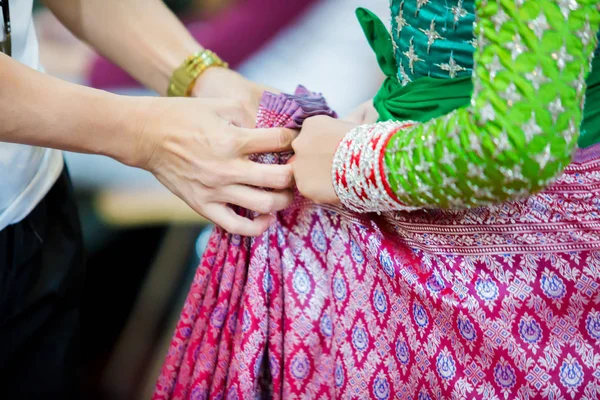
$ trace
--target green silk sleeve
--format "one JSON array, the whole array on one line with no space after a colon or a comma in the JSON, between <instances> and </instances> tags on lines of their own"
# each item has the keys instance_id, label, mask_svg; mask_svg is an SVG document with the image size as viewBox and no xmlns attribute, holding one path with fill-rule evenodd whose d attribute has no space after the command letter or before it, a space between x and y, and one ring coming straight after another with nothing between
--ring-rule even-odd
<instances>
[{"instance_id":1,"label":"green silk sleeve","mask_svg":"<svg viewBox=\"0 0 600 400\"><path fill-rule=\"evenodd\" d=\"M473 90L470 105L424 123L390 125L389 122L359 127L342 142L334 160L334 186L343 203L358 211L383 211L395 209L431 207L451 208L474 207L523 197L542 190L558 176L571 159L577 143L585 98L585 82L597 44L596 35L600 22L599 2L593 0L483 0L476 3L476 26L477 48L474 55ZM363 193L351 193L337 177L353 176L352 185L366 188ZM355 176L365 171L373 171L371 182L362 182Z\"/></svg>"}]
</instances>

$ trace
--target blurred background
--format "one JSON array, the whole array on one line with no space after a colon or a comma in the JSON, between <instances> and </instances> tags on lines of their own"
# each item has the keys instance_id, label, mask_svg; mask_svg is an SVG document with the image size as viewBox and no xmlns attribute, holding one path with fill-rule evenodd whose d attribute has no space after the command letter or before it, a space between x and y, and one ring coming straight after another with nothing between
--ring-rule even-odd
<instances>
[{"instance_id":1,"label":"blurred background","mask_svg":"<svg viewBox=\"0 0 600 400\"><path fill-rule=\"evenodd\" d=\"M74 154L65 154L77 193L88 256L88 269L83 316L84 399L144 399L150 397L184 299L212 227L165 189L149 173L124 166L105 157ZM203 45L213 50L248 78L291 93L298 83L324 94L333 108L342 116L374 95L383 78L354 15L357 6L366 6L388 21L388 0L215 0L164 0ZM68 33L50 13L38 4L35 16L43 63L47 73L74 82L122 94L150 96L156 95L140 87L125 73L95 53Z\"/></svg>"}]
</instances>

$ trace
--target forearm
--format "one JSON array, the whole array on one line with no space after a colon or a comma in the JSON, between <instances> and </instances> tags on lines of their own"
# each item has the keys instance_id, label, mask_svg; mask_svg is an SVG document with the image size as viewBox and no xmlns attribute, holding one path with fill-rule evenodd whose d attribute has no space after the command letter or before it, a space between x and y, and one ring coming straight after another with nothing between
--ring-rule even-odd
<instances>
[{"instance_id":1,"label":"forearm","mask_svg":"<svg viewBox=\"0 0 600 400\"><path fill-rule=\"evenodd\" d=\"M181 23L160 0L45 0L46 4L65 26L81 39L88 43L103 55L120 66L144 85L162 95L166 93L170 77L173 71L186 57L202 48Z\"/></svg>"},{"instance_id":2,"label":"forearm","mask_svg":"<svg viewBox=\"0 0 600 400\"><path fill-rule=\"evenodd\" d=\"M150 144L141 142L142 122L145 118L140 117L155 99L136 98L135 102L128 98L68 83L41 73L25 66L0 53L0 55L0 100L0 141L54 148L77 152L99 154L109 156L129 165L139 165L138 156L145 153L141 147Z\"/></svg>"}]
</instances>

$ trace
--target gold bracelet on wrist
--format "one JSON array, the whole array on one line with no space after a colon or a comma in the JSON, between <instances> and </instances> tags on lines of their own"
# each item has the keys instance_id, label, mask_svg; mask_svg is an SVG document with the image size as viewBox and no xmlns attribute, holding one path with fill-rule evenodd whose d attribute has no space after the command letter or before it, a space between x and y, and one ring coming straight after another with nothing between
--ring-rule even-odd
<instances>
[{"instance_id":1,"label":"gold bracelet on wrist","mask_svg":"<svg viewBox=\"0 0 600 400\"><path fill-rule=\"evenodd\" d=\"M167 93L169 97L189 97L196 81L201 74L207 69L214 66L219 67L228 68L228 64L222 60L213 52L209 50L203 50L188 57L172 74Z\"/></svg>"}]
</instances>

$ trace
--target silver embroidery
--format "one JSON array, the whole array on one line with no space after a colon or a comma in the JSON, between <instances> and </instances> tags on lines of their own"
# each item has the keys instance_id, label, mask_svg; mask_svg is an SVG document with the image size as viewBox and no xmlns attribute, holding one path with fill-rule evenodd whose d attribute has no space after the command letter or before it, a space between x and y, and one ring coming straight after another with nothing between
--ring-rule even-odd
<instances>
[{"instance_id":1,"label":"silver embroidery","mask_svg":"<svg viewBox=\"0 0 600 400\"><path fill-rule=\"evenodd\" d=\"M448 72L450 77L451 78L455 78L457 74L457 72L465 71L467 69L461 66L462 65L457 64L453 57L453 53L452 51L449 60L449 62L444 64L434 64L437 66L441 69Z\"/></svg>"},{"instance_id":2,"label":"silver embroidery","mask_svg":"<svg viewBox=\"0 0 600 400\"><path fill-rule=\"evenodd\" d=\"M558 0L558 4L565 19L568 19L569 16L571 11L575 11L578 7L578 5L577 0Z\"/></svg>"},{"instance_id":3,"label":"silver embroidery","mask_svg":"<svg viewBox=\"0 0 600 400\"><path fill-rule=\"evenodd\" d=\"M425 34L427 36L428 40L427 53L429 54L431 46L437 39L445 40L445 38L440 35L435 29L435 21L436 20L432 19L430 24L430 28L426 30L421 28L419 30Z\"/></svg>"},{"instance_id":4,"label":"silver embroidery","mask_svg":"<svg viewBox=\"0 0 600 400\"><path fill-rule=\"evenodd\" d=\"M475 133L471 133L469 136L470 148L472 151L481 156L483 155L482 150L480 139Z\"/></svg>"},{"instance_id":5,"label":"silver embroidery","mask_svg":"<svg viewBox=\"0 0 600 400\"><path fill-rule=\"evenodd\" d=\"M484 176L484 166L475 164L471 163L470 162L467 166L468 170L467 171L467 177L472 178L480 178Z\"/></svg>"},{"instance_id":6,"label":"silver embroidery","mask_svg":"<svg viewBox=\"0 0 600 400\"><path fill-rule=\"evenodd\" d=\"M573 82L573 86L577 92L577 96L581 96L582 95L584 90L585 90L585 67L581 67L581 71L579 71L579 76Z\"/></svg>"},{"instance_id":7,"label":"silver embroidery","mask_svg":"<svg viewBox=\"0 0 600 400\"><path fill-rule=\"evenodd\" d=\"M564 137L567 144L572 145L574 140L576 139L578 134L578 130L572 118L569 122L569 126L567 128L563 133L563 137Z\"/></svg>"},{"instance_id":8,"label":"silver embroidery","mask_svg":"<svg viewBox=\"0 0 600 400\"><path fill-rule=\"evenodd\" d=\"M394 55L395 56L398 50L398 45L395 39L394 38L393 34L390 31L390 37L393 49Z\"/></svg>"},{"instance_id":9,"label":"silver embroidery","mask_svg":"<svg viewBox=\"0 0 600 400\"><path fill-rule=\"evenodd\" d=\"M512 41L506 44L506 48L510 50L511 52L511 57L514 62L524 51L525 53L526 47L524 43L523 43L520 35L519 34L515 34Z\"/></svg>"},{"instance_id":10,"label":"silver embroidery","mask_svg":"<svg viewBox=\"0 0 600 400\"><path fill-rule=\"evenodd\" d=\"M496 156L503 152L507 150L510 150L511 148L506 131L499 132L499 136L493 138L493 143L495 144L496 148L495 156Z\"/></svg>"},{"instance_id":11,"label":"silver embroidery","mask_svg":"<svg viewBox=\"0 0 600 400\"><path fill-rule=\"evenodd\" d=\"M495 112L493 107L490 103L486 103L481 109L479 122L482 124L495 120Z\"/></svg>"},{"instance_id":12,"label":"silver embroidery","mask_svg":"<svg viewBox=\"0 0 600 400\"><path fill-rule=\"evenodd\" d=\"M402 86L405 86L412 81L405 71L402 63L399 63L399 75Z\"/></svg>"},{"instance_id":13,"label":"silver embroidery","mask_svg":"<svg viewBox=\"0 0 600 400\"><path fill-rule=\"evenodd\" d=\"M358 126L347 134L339 145L334 157L332 169L332 179L336 193L343 205L356 212L379 211L389 211L404 207L388 194L384 187L382 174L378 161L380 156L385 151L384 147L391 136L408 124L407 122L400 123L391 121L370 125ZM393 175L398 176L397 172L406 172L402 158L400 162L400 169ZM338 177L345 176L346 184L344 185ZM371 181L370 176L375 176L375 182ZM422 185L421 190L428 189Z\"/></svg>"},{"instance_id":14,"label":"silver embroidery","mask_svg":"<svg viewBox=\"0 0 600 400\"><path fill-rule=\"evenodd\" d=\"M546 18L542 11L540 13L537 18L536 18L529 23L529 27L536 35L540 41L542 40L544 32L550 29L550 27Z\"/></svg>"},{"instance_id":15,"label":"silver embroidery","mask_svg":"<svg viewBox=\"0 0 600 400\"><path fill-rule=\"evenodd\" d=\"M567 63L573 61L574 57L569 53L565 45L563 45L559 51L554 53L552 53L552 57L557 63L558 68L562 72L566 66Z\"/></svg>"},{"instance_id":16,"label":"silver embroidery","mask_svg":"<svg viewBox=\"0 0 600 400\"><path fill-rule=\"evenodd\" d=\"M534 89L539 90L541 85L550 81L549 80L544 74L543 71L539 65L535 67L535 69L531 72L526 74L525 77L531 82Z\"/></svg>"},{"instance_id":17,"label":"silver embroidery","mask_svg":"<svg viewBox=\"0 0 600 400\"><path fill-rule=\"evenodd\" d=\"M477 38L474 37L470 40L464 42L470 44L472 47L476 49L478 46L478 42Z\"/></svg>"},{"instance_id":18,"label":"silver embroidery","mask_svg":"<svg viewBox=\"0 0 600 400\"><path fill-rule=\"evenodd\" d=\"M403 0L400 4L399 8L399 12L395 19L397 27L397 32L399 35L403 28L404 27L408 25L408 24L403 14L404 2Z\"/></svg>"},{"instance_id":19,"label":"silver embroidery","mask_svg":"<svg viewBox=\"0 0 600 400\"><path fill-rule=\"evenodd\" d=\"M500 167L499 169L502 174L506 178L505 181L508 182L522 181L525 179L524 178L522 174L522 169L520 164L514 164L511 169L504 167Z\"/></svg>"},{"instance_id":20,"label":"silver embroidery","mask_svg":"<svg viewBox=\"0 0 600 400\"><path fill-rule=\"evenodd\" d=\"M504 69L503 65L501 63L499 58L497 54L494 54L493 58L488 68L490 76L490 81L494 81L496 77L498 72Z\"/></svg>"},{"instance_id":21,"label":"silver embroidery","mask_svg":"<svg viewBox=\"0 0 600 400\"><path fill-rule=\"evenodd\" d=\"M503 8L499 8L499 9L496 13L491 19L493 21L495 28L496 32L499 32L503 25L510 20L510 18L506 13Z\"/></svg>"},{"instance_id":22,"label":"silver embroidery","mask_svg":"<svg viewBox=\"0 0 600 400\"><path fill-rule=\"evenodd\" d=\"M456 26L460 19L465 17L469 14L467 10L463 8L463 0L458 0L458 4L456 6L452 6L451 8L451 12L453 15L454 29L456 29Z\"/></svg>"},{"instance_id":23,"label":"silver embroidery","mask_svg":"<svg viewBox=\"0 0 600 400\"><path fill-rule=\"evenodd\" d=\"M550 144L547 144L543 152L535 156L535 161L539 164L540 168L540 169L544 169L546 165L550 162L554 161L553 156L552 158Z\"/></svg>"},{"instance_id":24,"label":"silver embroidery","mask_svg":"<svg viewBox=\"0 0 600 400\"><path fill-rule=\"evenodd\" d=\"M414 38L413 36L410 40L409 45L409 50L403 53L407 58L409 62L409 67L411 71L412 74L414 74L414 65L416 62L420 62L425 61L419 57L415 52L414 45L413 40L414 42Z\"/></svg>"},{"instance_id":25,"label":"silver embroidery","mask_svg":"<svg viewBox=\"0 0 600 400\"><path fill-rule=\"evenodd\" d=\"M586 19L583 30L578 31L576 34L582 42L585 48L589 45L592 40L593 36L592 35L592 31L589 19L589 15Z\"/></svg>"},{"instance_id":26,"label":"silver embroidery","mask_svg":"<svg viewBox=\"0 0 600 400\"><path fill-rule=\"evenodd\" d=\"M520 101L522 98L515 85L512 81L503 93L500 94L501 97L506 100L508 105L511 106L516 102Z\"/></svg>"},{"instance_id":27,"label":"silver embroidery","mask_svg":"<svg viewBox=\"0 0 600 400\"><path fill-rule=\"evenodd\" d=\"M527 142L531 142L532 139L537 135L543 132L542 131L542 130L537 123L535 115L532 111L532 115L530 119L522 128Z\"/></svg>"},{"instance_id":28,"label":"silver embroidery","mask_svg":"<svg viewBox=\"0 0 600 400\"><path fill-rule=\"evenodd\" d=\"M429 3L430 0L417 0L417 7L415 12L415 16L418 16L419 13L421 8Z\"/></svg>"},{"instance_id":29,"label":"silver embroidery","mask_svg":"<svg viewBox=\"0 0 600 400\"><path fill-rule=\"evenodd\" d=\"M457 155L452 152L450 152L447 148L443 148L443 155L440 161L442 164L446 164L452 166L454 165L454 162L457 156Z\"/></svg>"},{"instance_id":30,"label":"silver embroidery","mask_svg":"<svg viewBox=\"0 0 600 400\"><path fill-rule=\"evenodd\" d=\"M552 115L553 122L556 123L558 118L565 110L562 104L561 98L557 96L557 99L549 104L549 110Z\"/></svg>"}]
</instances>

